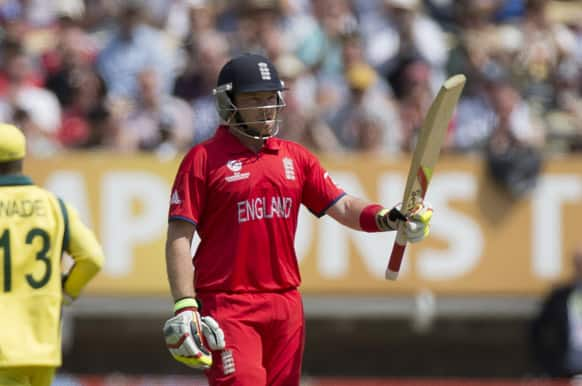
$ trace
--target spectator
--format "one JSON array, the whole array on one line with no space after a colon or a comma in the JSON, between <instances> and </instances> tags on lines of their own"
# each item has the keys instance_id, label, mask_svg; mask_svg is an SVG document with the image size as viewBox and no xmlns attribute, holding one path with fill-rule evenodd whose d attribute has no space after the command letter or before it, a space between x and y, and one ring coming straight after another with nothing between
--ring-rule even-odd
<instances>
[{"instance_id":1,"label":"spectator","mask_svg":"<svg viewBox=\"0 0 582 386\"><path fill-rule=\"evenodd\" d=\"M306 40L300 43L297 47L296 55L310 68L314 70L317 75L338 75L342 73L343 69L341 56L342 48L342 38L347 32L356 29L357 22L346 0L312 0L312 6L313 14L317 22L316 28L308 35Z\"/></svg>"},{"instance_id":2,"label":"spectator","mask_svg":"<svg viewBox=\"0 0 582 386\"><path fill-rule=\"evenodd\" d=\"M494 16L500 5L500 0L482 0L478 1L468 0L460 0L453 5L453 13L456 26L453 43L446 64L447 72L451 74L462 73L467 76L467 84L463 92L464 96L473 96L482 92L481 85L478 81L485 67L491 62L501 62L505 65L510 65L505 58L499 58L503 54L507 55L505 45L510 45L512 50L516 44L514 34L510 34L493 23Z\"/></svg>"},{"instance_id":3,"label":"spectator","mask_svg":"<svg viewBox=\"0 0 582 386\"><path fill-rule=\"evenodd\" d=\"M127 118L121 125L120 145L123 150L134 150L151 151L160 150L161 145L170 145L169 150L175 152L187 149L192 140L193 134L193 123L192 110L185 101L164 93L161 89L154 70L147 69L138 74L139 88L139 98L136 105Z\"/></svg>"},{"instance_id":4,"label":"spectator","mask_svg":"<svg viewBox=\"0 0 582 386\"><path fill-rule=\"evenodd\" d=\"M545 115L549 128L548 136L550 141L551 150L560 152L577 151L582 150L582 95L580 91L581 87L582 72L582 68L577 66L574 61L562 62L558 69L558 73L554 77L553 90L554 98Z\"/></svg>"},{"instance_id":5,"label":"spectator","mask_svg":"<svg viewBox=\"0 0 582 386\"><path fill-rule=\"evenodd\" d=\"M32 119L27 111L20 109L15 109L12 114L12 122L19 127L20 127L26 138L27 151L31 156L39 158L47 157L55 155L61 148L61 147L53 136L40 129Z\"/></svg>"},{"instance_id":6,"label":"spectator","mask_svg":"<svg viewBox=\"0 0 582 386\"><path fill-rule=\"evenodd\" d=\"M340 142L346 149L365 151L382 149L385 154L394 154L400 151L402 139L397 109L393 101L382 92L375 85L379 78L374 69L367 64L357 64L347 70L346 79L349 89L349 96L339 110L330 117L330 124ZM364 128L367 132L360 132ZM369 148L374 145L374 149Z\"/></svg>"},{"instance_id":7,"label":"spectator","mask_svg":"<svg viewBox=\"0 0 582 386\"><path fill-rule=\"evenodd\" d=\"M3 36L3 40L16 41L20 41L26 34L26 33L30 28L30 24L25 15L25 5L20 0L8 0L0 3L0 20Z\"/></svg>"},{"instance_id":8,"label":"spectator","mask_svg":"<svg viewBox=\"0 0 582 386\"><path fill-rule=\"evenodd\" d=\"M553 77L558 73L559 66L566 61L575 60L576 37L564 24L551 21L548 17L548 11L549 0L527 0L525 4L525 14L520 24L515 26L519 39L520 44L516 46L515 56L517 60L513 67L515 74L520 79L520 86L524 92L524 96L544 109L550 105L554 96L552 86L554 81Z\"/></svg>"},{"instance_id":9,"label":"spectator","mask_svg":"<svg viewBox=\"0 0 582 386\"><path fill-rule=\"evenodd\" d=\"M56 27L51 40L54 41L54 45L45 50L40 56L41 64L46 75L51 76L60 71L69 64L66 60L70 60L71 51L74 51L80 60L89 63L93 62L97 54L99 48L96 40L85 31L82 26L82 14L59 13ZM53 89L62 104L61 93Z\"/></svg>"},{"instance_id":10,"label":"spectator","mask_svg":"<svg viewBox=\"0 0 582 386\"><path fill-rule=\"evenodd\" d=\"M520 95L519 91L513 83L507 70L494 63L490 63L480 77L478 90L479 94L474 96L470 95L462 98L457 109L457 121L452 145L457 150L466 151L483 150L489 139L500 125L504 125L505 129L499 131L497 139L506 138L506 134L512 133L516 140L529 143L538 147L542 147L545 140L545 132L543 124L539 116Z\"/></svg>"},{"instance_id":11,"label":"spectator","mask_svg":"<svg viewBox=\"0 0 582 386\"><path fill-rule=\"evenodd\" d=\"M239 2L237 9L239 18L236 48L242 52L265 52L269 54L275 53L278 57L287 48L283 46L286 42L281 29L282 25L282 19L281 8L278 0L244 0Z\"/></svg>"},{"instance_id":12,"label":"spectator","mask_svg":"<svg viewBox=\"0 0 582 386\"><path fill-rule=\"evenodd\" d=\"M54 92L58 99L63 109L61 126L57 134L59 141L67 147L83 147L90 141L94 130L88 116L98 110L106 110L105 104L106 88L104 82L95 71L92 66L96 53L96 43L79 27L79 21L66 16L59 17L60 24L56 36L58 40L55 49L44 52L43 59L48 75L46 82L46 88Z\"/></svg>"},{"instance_id":13,"label":"spectator","mask_svg":"<svg viewBox=\"0 0 582 386\"><path fill-rule=\"evenodd\" d=\"M61 14L67 14L71 16L75 15L80 16L84 11L84 4L83 0L61 0L55 1L33 0L26 1L21 1L23 16L29 26L33 28L36 27L44 27L51 26L58 18Z\"/></svg>"},{"instance_id":14,"label":"spectator","mask_svg":"<svg viewBox=\"0 0 582 386\"><path fill-rule=\"evenodd\" d=\"M350 91L346 81L345 75L351 68L358 67L362 68L366 67L370 67L365 57L363 41L359 30L355 29L351 29L343 32L340 36L341 48L342 72L336 74L332 73L324 74L320 73L317 77L318 84L317 103L321 114L327 116L336 113L349 96ZM375 76L372 87L380 94L390 95L391 91L388 85L383 78Z\"/></svg>"},{"instance_id":15,"label":"spectator","mask_svg":"<svg viewBox=\"0 0 582 386\"><path fill-rule=\"evenodd\" d=\"M153 68L160 81L161 89L166 92L170 92L173 81L174 59L174 52L165 44L159 31L143 23L143 8L136 1L129 1L123 6L119 20L119 28L98 57L97 67L100 74L106 82L110 96L133 99L138 95L137 75L146 68Z\"/></svg>"},{"instance_id":16,"label":"spectator","mask_svg":"<svg viewBox=\"0 0 582 386\"><path fill-rule=\"evenodd\" d=\"M315 80L300 60L292 55L283 55L274 63L287 89L285 96L286 108L280 112L282 123L280 137L289 140L299 142L314 151L325 152L341 151L341 147L332 130L321 118L318 107L315 101Z\"/></svg>"},{"instance_id":17,"label":"spectator","mask_svg":"<svg viewBox=\"0 0 582 386\"><path fill-rule=\"evenodd\" d=\"M314 32L318 29L317 22L314 17L309 8L309 1L301 0L293 0L289 1L279 1L280 5L280 10L281 24L284 32L283 37L286 41L282 44L287 48L289 53L296 54L298 49L301 44L307 41Z\"/></svg>"},{"instance_id":18,"label":"spectator","mask_svg":"<svg viewBox=\"0 0 582 386\"><path fill-rule=\"evenodd\" d=\"M4 67L7 84L4 94L0 98L0 120L7 122L13 122L16 111L25 111L36 127L48 136L54 137L60 127L61 119L61 109L57 99L53 93L43 88L38 87L31 82L31 60L25 53L22 47L16 43L6 43L11 47L3 52L7 53L4 59Z\"/></svg>"},{"instance_id":19,"label":"spectator","mask_svg":"<svg viewBox=\"0 0 582 386\"><path fill-rule=\"evenodd\" d=\"M217 32L210 32L197 37L188 65L182 74L178 76L174 88L174 94L190 103L193 111L194 121L194 143L199 143L211 137L214 133L216 126L219 122L219 118L216 112L214 98L212 94L213 85L210 80L215 79L220 69L228 59L229 51L229 44L225 37Z\"/></svg>"},{"instance_id":20,"label":"spectator","mask_svg":"<svg viewBox=\"0 0 582 386\"><path fill-rule=\"evenodd\" d=\"M518 198L531 191L535 185L541 169L542 159L541 150L545 143L545 129L540 118L535 115L519 94L518 90L503 78L494 78L492 73L488 86L489 99L494 118L494 124L486 148L486 160L489 172L495 181L514 198Z\"/></svg>"},{"instance_id":21,"label":"spectator","mask_svg":"<svg viewBox=\"0 0 582 386\"><path fill-rule=\"evenodd\" d=\"M561 152L582 148L582 120L580 102L582 91L582 41L581 6L575 1L525 0L465 0L451 1L423 0L243 0L239 2L199 0L156 0L102 1L62 0L52 2L0 0L0 24L3 34L0 62L0 118L10 120L16 111L31 120L43 139L52 143L56 138L67 147L109 147L119 142L119 122L125 122L138 99L138 74L147 69L153 70L164 93L170 92L190 104L194 115L194 144L212 136L218 120L211 94L212 80L229 55L247 51L262 53L276 62L293 55L303 63L304 69L294 82L288 102L297 106L286 111L289 121L300 117L329 122L353 95L344 76L352 66L372 66L379 75L372 88L384 99L397 98L403 150L410 150L427 105L447 74L464 73L468 79L459 108L459 129L451 125L450 147L461 150L484 149L495 122L481 74L495 64L509 72L532 115L542 116L549 129L546 149ZM19 71L19 89L33 89L42 97L16 101L13 78ZM358 126L370 135L376 126L364 116ZM307 135L305 144L314 148L331 148ZM51 102L42 85L57 96L61 109ZM87 87L77 85L82 78ZM24 67L14 62L27 61Z\"/></svg>"},{"instance_id":22,"label":"spectator","mask_svg":"<svg viewBox=\"0 0 582 386\"><path fill-rule=\"evenodd\" d=\"M582 373L582 244L574 250L572 259L574 271L573 278L552 290L545 298L540 310L532 322L530 333L530 341L535 361L544 375L551 377L570 377Z\"/></svg>"},{"instance_id":23,"label":"spectator","mask_svg":"<svg viewBox=\"0 0 582 386\"><path fill-rule=\"evenodd\" d=\"M365 37L366 47L366 56L371 64L377 68L382 68L381 72L386 76L390 75L394 68L398 66L399 59L413 56L420 56L429 64L432 72L431 80L435 82L433 89L437 89L444 78L444 67L447 58L448 50L443 32L440 26L425 15L422 9L420 0L383 0L383 10L379 13L384 17L374 23L362 23L362 31Z\"/></svg>"},{"instance_id":24,"label":"spectator","mask_svg":"<svg viewBox=\"0 0 582 386\"><path fill-rule=\"evenodd\" d=\"M208 32L212 32L216 30L216 16L214 6L207 0L181 0L172 2L168 14L166 25L166 30L173 36L182 41L184 46L187 50L191 50L197 39L202 35Z\"/></svg>"},{"instance_id":25,"label":"spectator","mask_svg":"<svg viewBox=\"0 0 582 386\"><path fill-rule=\"evenodd\" d=\"M399 67L394 71L390 80L395 97L398 102L399 115L401 124L402 140L402 151L413 151L416 139L434 96L432 89L430 65L421 58L415 57L407 60L403 59Z\"/></svg>"},{"instance_id":26,"label":"spectator","mask_svg":"<svg viewBox=\"0 0 582 386\"><path fill-rule=\"evenodd\" d=\"M105 97L107 92L103 81L91 67L80 67L70 74L70 102L65 108L63 112L62 126L59 132L59 139L61 143L69 147L91 148L96 147L112 147L117 135L117 126L113 121L109 106L107 105Z\"/></svg>"},{"instance_id":27,"label":"spectator","mask_svg":"<svg viewBox=\"0 0 582 386\"><path fill-rule=\"evenodd\" d=\"M28 66L30 59L25 51L23 46L18 39L4 39L0 45L1 52L0 57L0 97L6 96L9 91L9 86L15 75L15 71L20 70L14 67L14 62L22 61L26 61L28 67L20 69L21 73L17 76L23 77L20 83L33 87L41 87L44 81L41 73L30 66Z\"/></svg>"}]
</instances>

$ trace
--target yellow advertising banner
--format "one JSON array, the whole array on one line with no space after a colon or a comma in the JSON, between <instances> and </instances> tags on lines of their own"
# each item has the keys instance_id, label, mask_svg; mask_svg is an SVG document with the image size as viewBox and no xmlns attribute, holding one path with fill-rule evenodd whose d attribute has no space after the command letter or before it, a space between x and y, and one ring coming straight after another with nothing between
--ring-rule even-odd
<instances>
[{"instance_id":1,"label":"yellow advertising banner","mask_svg":"<svg viewBox=\"0 0 582 386\"><path fill-rule=\"evenodd\" d=\"M551 284L572 274L571 255L576 243L582 243L582 157L573 157L548 160L536 188L525 198L516 200L509 197L490 181L480 158L465 156L444 156L437 166L427 196L435 209L430 239L408 247L399 279L394 282L384 280L384 272L394 237L393 233L371 234L349 230L326 216L319 220L304 209L300 213L296 244L303 280L302 291L307 294L351 294L356 295L409 294L425 287L437 294L456 295L518 295L539 294ZM85 222L95 230L105 249L107 260L103 273L90 285L89 293L108 295L168 294L164 260L164 246L170 188L179 160L160 160L154 156L142 155L121 156L108 153L68 154L52 158L27 160L25 169L38 185L51 189L77 208ZM409 158L385 159L369 156L322 157L322 163L340 186L349 193L376 201L388 206L401 201L409 162Z\"/></svg>"}]
</instances>

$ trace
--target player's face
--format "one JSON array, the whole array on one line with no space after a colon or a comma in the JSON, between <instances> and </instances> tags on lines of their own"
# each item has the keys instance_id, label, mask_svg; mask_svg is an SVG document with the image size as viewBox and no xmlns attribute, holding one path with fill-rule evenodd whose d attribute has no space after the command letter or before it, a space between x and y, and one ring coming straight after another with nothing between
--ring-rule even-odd
<instances>
[{"instance_id":1,"label":"player's face","mask_svg":"<svg viewBox=\"0 0 582 386\"><path fill-rule=\"evenodd\" d=\"M270 135L273 131L276 123L278 99L276 91L268 91L264 92L241 93L235 96L236 103L240 116L247 126L250 132L249 134L260 136Z\"/></svg>"}]
</instances>

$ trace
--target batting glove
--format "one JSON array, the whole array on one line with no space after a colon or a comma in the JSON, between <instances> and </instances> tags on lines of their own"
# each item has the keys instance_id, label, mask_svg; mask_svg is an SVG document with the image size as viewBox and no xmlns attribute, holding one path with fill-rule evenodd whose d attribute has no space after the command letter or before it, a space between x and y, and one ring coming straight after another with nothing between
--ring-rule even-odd
<instances>
[{"instance_id":1,"label":"batting glove","mask_svg":"<svg viewBox=\"0 0 582 386\"><path fill-rule=\"evenodd\" d=\"M402 222L404 233L408 242L415 243L421 241L429 235L430 231L430 222L432 217L433 211L432 207L428 201L423 201L406 217L400 210L402 204L399 204L390 210L386 209L381 210L376 216L376 221L380 229L385 230L396 230Z\"/></svg>"},{"instance_id":2,"label":"batting glove","mask_svg":"<svg viewBox=\"0 0 582 386\"><path fill-rule=\"evenodd\" d=\"M210 316L201 316L201 322L202 332L205 340L210 350L215 351L219 351L225 349L225 340L224 333L215 319Z\"/></svg>"},{"instance_id":3,"label":"batting glove","mask_svg":"<svg viewBox=\"0 0 582 386\"><path fill-rule=\"evenodd\" d=\"M199 305L195 299L191 298L185 298L176 302L174 308L175 316L166 321L163 329L166 345L174 359L190 367L200 369L209 369L212 365L212 356L210 351L205 345L206 342L211 350L219 350L225 347L224 334L215 320L211 316L201 317L198 311Z\"/></svg>"}]
</instances>

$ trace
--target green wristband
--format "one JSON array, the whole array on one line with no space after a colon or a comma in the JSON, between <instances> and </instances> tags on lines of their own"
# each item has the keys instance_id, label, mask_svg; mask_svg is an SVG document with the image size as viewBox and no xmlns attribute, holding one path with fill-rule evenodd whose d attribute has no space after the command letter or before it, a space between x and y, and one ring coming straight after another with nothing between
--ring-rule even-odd
<instances>
[{"instance_id":1,"label":"green wristband","mask_svg":"<svg viewBox=\"0 0 582 386\"><path fill-rule=\"evenodd\" d=\"M181 309L186 308L193 307L197 309L200 309L198 301L194 298L188 297L187 298L183 298L176 301L173 309L174 313Z\"/></svg>"}]
</instances>

